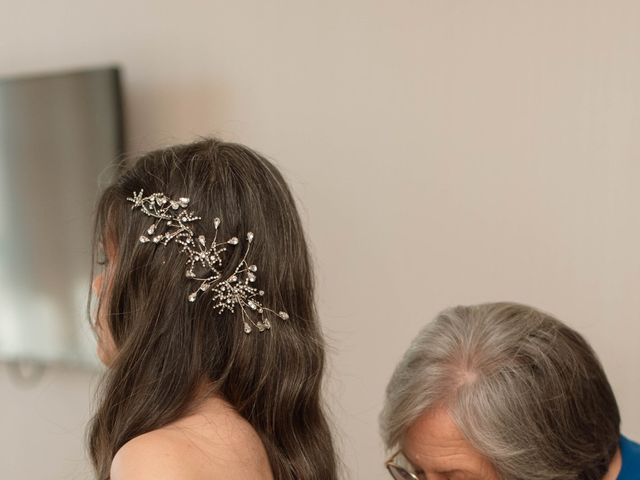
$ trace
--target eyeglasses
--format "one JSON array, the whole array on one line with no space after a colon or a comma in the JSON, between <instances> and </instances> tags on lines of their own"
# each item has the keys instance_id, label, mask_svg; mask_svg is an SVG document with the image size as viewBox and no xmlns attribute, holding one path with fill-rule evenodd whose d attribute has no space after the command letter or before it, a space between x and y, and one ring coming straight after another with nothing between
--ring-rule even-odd
<instances>
[{"instance_id":1,"label":"eyeglasses","mask_svg":"<svg viewBox=\"0 0 640 480\"><path fill-rule=\"evenodd\" d=\"M386 467L390 473L394 480L420 480L416 474L409 471L412 468L409 463L400 450L399 450L385 462Z\"/></svg>"}]
</instances>

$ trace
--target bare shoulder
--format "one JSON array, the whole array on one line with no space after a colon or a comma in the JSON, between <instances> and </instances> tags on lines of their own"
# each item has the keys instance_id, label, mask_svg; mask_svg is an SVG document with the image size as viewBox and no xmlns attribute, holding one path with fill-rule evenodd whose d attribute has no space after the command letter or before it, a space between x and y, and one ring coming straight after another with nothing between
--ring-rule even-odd
<instances>
[{"instance_id":1,"label":"bare shoulder","mask_svg":"<svg viewBox=\"0 0 640 480\"><path fill-rule=\"evenodd\" d=\"M196 478L188 463L183 461L183 445L164 434L160 429L134 438L119 449L112 462L111 469L111 480L137 480L174 478L178 480L191 480Z\"/></svg>"},{"instance_id":2,"label":"bare shoulder","mask_svg":"<svg viewBox=\"0 0 640 480\"><path fill-rule=\"evenodd\" d=\"M210 403L197 413L172 423L160 429L149 432L134 438L119 449L112 462L111 473L111 480L155 480L172 479L179 480L226 479L230 480L252 478L263 480L271 480L272 476L266 452L259 437L251 425L239 415L231 410L215 403Z\"/></svg>"}]
</instances>

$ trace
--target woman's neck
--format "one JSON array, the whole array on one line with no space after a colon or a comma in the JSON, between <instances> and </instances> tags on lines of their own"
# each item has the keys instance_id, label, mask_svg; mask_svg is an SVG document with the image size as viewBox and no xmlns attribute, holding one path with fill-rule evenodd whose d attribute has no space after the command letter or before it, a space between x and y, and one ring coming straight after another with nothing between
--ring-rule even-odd
<instances>
[{"instance_id":1,"label":"woman's neck","mask_svg":"<svg viewBox=\"0 0 640 480\"><path fill-rule=\"evenodd\" d=\"M602 480L616 480L620 472L622 465L622 461L620 449L618 448L610 464L609 469L605 475Z\"/></svg>"},{"instance_id":2,"label":"woman's neck","mask_svg":"<svg viewBox=\"0 0 640 480\"><path fill-rule=\"evenodd\" d=\"M225 403L223 398L217 390L217 389L211 381L207 380L202 380L198 385L189 403L187 410L188 414L196 413L208 403L215 402Z\"/></svg>"}]
</instances>

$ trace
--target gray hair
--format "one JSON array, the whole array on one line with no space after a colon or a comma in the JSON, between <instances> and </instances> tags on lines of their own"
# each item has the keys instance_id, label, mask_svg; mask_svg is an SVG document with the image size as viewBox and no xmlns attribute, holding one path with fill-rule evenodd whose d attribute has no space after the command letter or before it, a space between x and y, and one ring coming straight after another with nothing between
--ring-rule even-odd
<instances>
[{"instance_id":1,"label":"gray hair","mask_svg":"<svg viewBox=\"0 0 640 480\"><path fill-rule=\"evenodd\" d=\"M594 352L581 335L550 315L524 305L509 303L492 303L470 306L459 306L443 311L417 335L396 369L387 387L385 405L380 417L381 432L388 450L400 445L406 431L421 414L440 406L446 407L454 422L472 445L491 462L501 478L519 480L602 479L618 446L620 417L616 401L603 369Z\"/></svg>"}]
</instances>

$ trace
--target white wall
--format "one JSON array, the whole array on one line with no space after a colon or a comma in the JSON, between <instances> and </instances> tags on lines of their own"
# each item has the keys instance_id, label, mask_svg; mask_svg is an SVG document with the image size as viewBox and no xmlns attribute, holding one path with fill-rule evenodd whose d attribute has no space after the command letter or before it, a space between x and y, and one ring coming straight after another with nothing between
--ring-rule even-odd
<instances>
[{"instance_id":1,"label":"white wall","mask_svg":"<svg viewBox=\"0 0 640 480\"><path fill-rule=\"evenodd\" d=\"M86 372L58 369L46 371L40 381L34 384L17 381L11 371L4 364L0 368L0 478L22 480L48 479L83 480L93 478L88 460L84 454L84 431L90 416L91 391L95 386L97 377Z\"/></svg>"},{"instance_id":2,"label":"white wall","mask_svg":"<svg viewBox=\"0 0 640 480\"><path fill-rule=\"evenodd\" d=\"M498 300L522 301L547 309L584 333L599 353L619 399L625 432L640 439L640 375L636 366L640 361L640 214L640 3L632 1L503 0L379 1L111 1L63 0L38 3L5 0L0 3L0 75L118 62L123 65L130 147L139 150L213 133L251 145L276 160L293 184L302 205L318 267L320 311L331 342L330 397L350 478L384 479L383 455L376 424L386 382L394 365L416 331L440 309L451 304ZM55 371L47 373L45 386L18 391L3 373L0 377L0 470L5 478L82 478L81 428L88 415L90 375Z\"/></svg>"}]
</instances>

